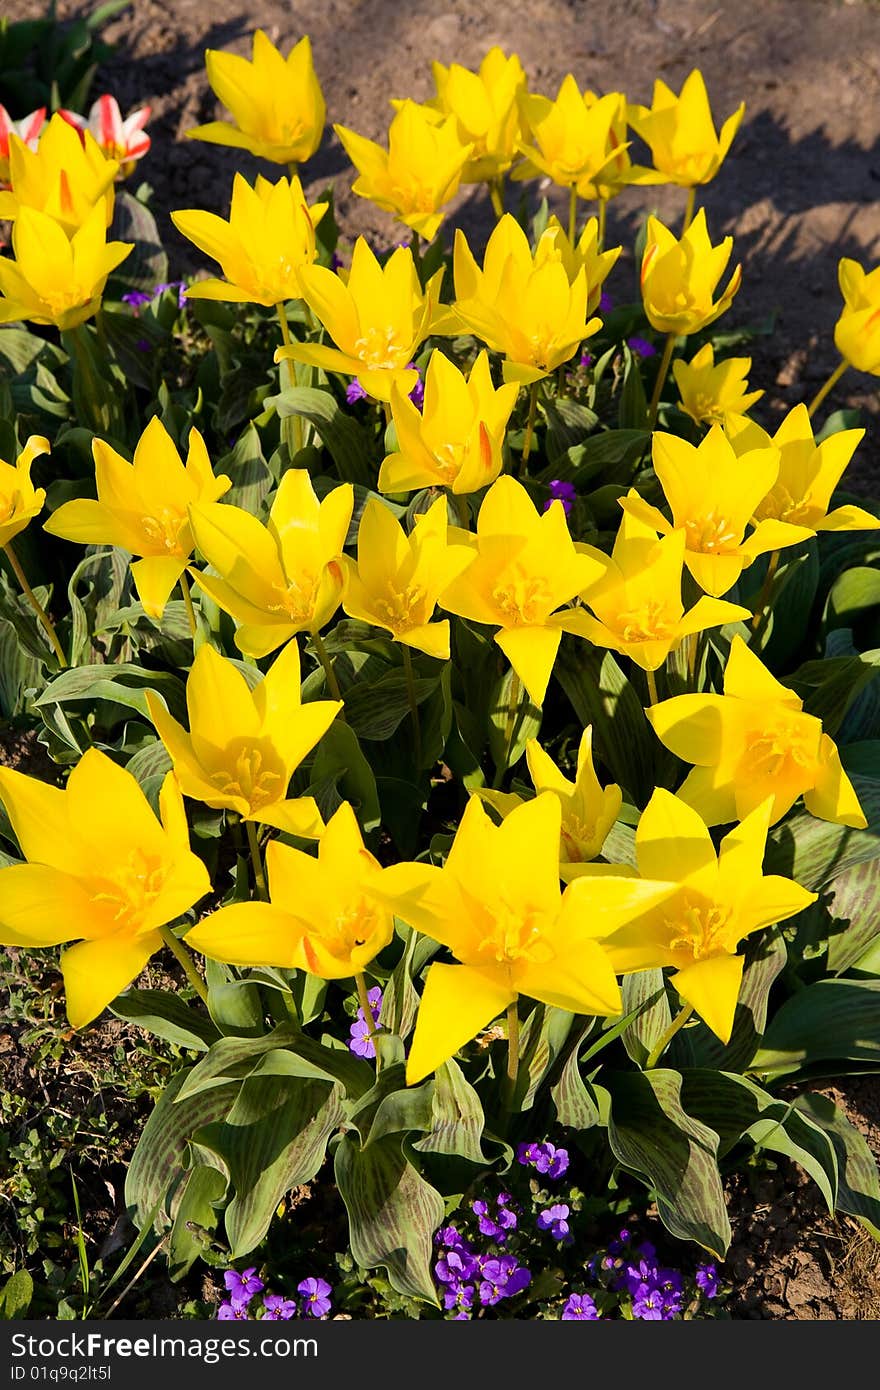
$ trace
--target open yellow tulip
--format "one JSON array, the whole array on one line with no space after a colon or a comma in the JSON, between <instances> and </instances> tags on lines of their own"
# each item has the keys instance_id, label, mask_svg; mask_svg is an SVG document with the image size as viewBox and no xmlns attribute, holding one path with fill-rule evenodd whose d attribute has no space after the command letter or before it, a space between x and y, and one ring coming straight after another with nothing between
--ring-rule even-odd
<instances>
[{"instance_id":1,"label":"open yellow tulip","mask_svg":"<svg viewBox=\"0 0 880 1390\"><path fill-rule=\"evenodd\" d=\"M678 97L661 78L655 80L652 107L632 104L628 110L628 120L633 129L649 145L656 170L668 181L688 188L709 182L718 171L729 150L744 113L744 103L723 123L720 133L716 133L704 80L700 71L695 68L685 80Z\"/></svg>"},{"instance_id":2,"label":"open yellow tulip","mask_svg":"<svg viewBox=\"0 0 880 1390\"><path fill-rule=\"evenodd\" d=\"M75 328L93 316L99 308L108 276L130 253L133 244L107 240L103 208L95 205L69 239L60 225L51 215L23 205L13 226L12 241L15 260L0 256L0 324L24 320L41 324L51 324L63 331Z\"/></svg>"},{"instance_id":3,"label":"open yellow tulip","mask_svg":"<svg viewBox=\"0 0 880 1390\"><path fill-rule=\"evenodd\" d=\"M34 150L12 133L9 138L10 189L0 190L0 219L16 220L25 208L47 214L70 236L86 223L95 207L99 205L101 224L106 230L112 221L115 194L114 183L120 167L118 161L106 157L89 130L80 133L57 112L51 118Z\"/></svg>"}]
</instances>

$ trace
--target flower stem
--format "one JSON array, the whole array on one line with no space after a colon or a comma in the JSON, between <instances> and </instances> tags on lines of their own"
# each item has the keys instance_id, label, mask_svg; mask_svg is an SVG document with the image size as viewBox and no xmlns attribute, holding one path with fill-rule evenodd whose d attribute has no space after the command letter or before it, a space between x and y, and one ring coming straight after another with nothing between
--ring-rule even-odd
<instances>
[{"instance_id":1,"label":"flower stem","mask_svg":"<svg viewBox=\"0 0 880 1390\"><path fill-rule=\"evenodd\" d=\"M659 366L648 414L648 428L653 430L656 424L660 400L675 346L676 334L671 332L667 336Z\"/></svg>"},{"instance_id":2,"label":"flower stem","mask_svg":"<svg viewBox=\"0 0 880 1390\"><path fill-rule=\"evenodd\" d=\"M685 1004L662 1035L658 1042L648 1055L645 1065L645 1070L653 1069L662 1053L674 1037L688 1020L693 1012L693 1005Z\"/></svg>"},{"instance_id":3,"label":"flower stem","mask_svg":"<svg viewBox=\"0 0 880 1390\"><path fill-rule=\"evenodd\" d=\"M537 408L539 382L533 382L530 388L529 411L522 454L522 464L527 463L532 447Z\"/></svg>"},{"instance_id":4,"label":"flower stem","mask_svg":"<svg viewBox=\"0 0 880 1390\"><path fill-rule=\"evenodd\" d=\"M363 972L357 972L354 976L360 1008L363 1014L370 1038L375 1038L377 1031L369 1000L366 980Z\"/></svg>"},{"instance_id":5,"label":"flower stem","mask_svg":"<svg viewBox=\"0 0 880 1390\"><path fill-rule=\"evenodd\" d=\"M328 689L333 699L342 701L342 696L338 681L334 670L332 660L322 638L318 632L312 632L311 637L312 643L324 671Z\"/></svg>"},{"instance_id":6,"label":"flower stem","mask_svg":"<svg viewBox=\"0 0 880 1390\"><path fill-rule=\"evenodd\" d=\"M294 160L288 162L288 169L290 178L298 177L298 162Z\"/></svg>"},{"instance_id":7,"label":"flower stem","mask_svg":"<svg viewBox=\"0 0 880 1390\"><path fill-rule=\"evenodd\" d=\"M505 750L503 762L497 767L494 786L496 790L500 786L505 773L510 765L510 758L522 703L523 689L521 680L516 672L512 672L512 676L510 688L510 697L505 725Z\"/></svg>"},{"instance_id":8,"label":"flower stem","mask_svg":"<svg viewBox=\"0 0 880 1390\"><path fill-rule=\"evenodd\" d=\"M598 198L598 219L597 248L599 252L603 251L605 242L606 230L607 198Z\"/></svg>"},{"instance_id":9,"label":"flower stem","mask_svg":"<svg viewBox=\"0 0 880 1390\"><path fill-rule=\"evenodd\" d=\"M843 358L813 399L808 408L808 416L812 418L826 397L840 379L850 364Z\"/></svg>"},{"instance_id":10,"label":"flower stem","mask_svg":"<svg viewBox=\"0 0 880 1390\"><path fill-rule=\"evenodd\" d=\"M410 246L414 266L421 284L422 276L422 252L420 235L416 230L412 230Z\"/></svg>"},{"instance_id":11,"label":"flower stem","mask_svg":"<svg viewBox=\"0 0 880 1390\"><path fill-rule=\"evenodd\" d=\"M163 925L159 930L165 945L172 951L182 968L190 985L207 1006L208 1000L207 988L196 970L194 962L188 950L176 936L168 925Z\"/></svg>"},{"instance_id":12,"label":"flower stem","mask_svg":"<svg viewBox=\"0 0 880 1390\"><path fill-rule=\"evenodd\" d=\"M518 1013L518 999L514 999L507 1009L507 1033L508 1037L507 1056L507 1067L505 1081L505 1108L510 1109L514 1099L518 1079L520 1027Z\"/></svg>"},{"instance_id":13,"label":"flower stem","mask_svg":"<svg viewBox=\"0 0 880 1390\"><path fill-rule=\"evenodd\" d=\"M690 633L685 639L685 653L687 674L689 683L693 684L695 678L699 640L699 634L695 633Z\"/></svg>"},{"instance_id":14,"label":"flower stem","mask_svg":"<svg viewBox=\"0 0 880 1390\"><path fill-rule=\"evenodd\" d=\"M780 559L780 550L771 552L764 580L755 608L751 625L752 634L758 634L762 630L764 625L763 621Z\"/></svg>"},{"instance_id":15,"label":"flower stem","mask_svg":"<svg viewBox=\"0 0 880 1390\"><path fill-rule=\"evenodd\" d=\"M570 190L568 235L572 248L574 248L576 238L577 222L577 206L578 196L576 183L572 183Z\"/></svg>"},{"instance_id":16,"label":"flower stem","mask_svg":"<svg viewBox=\"0 0 880 1390\"><path fill-rule=\"evenodd\" d=\"M649 697L649 701L652 706L657 704L659 699L658 694L655 671L647 668L646 675Z\"/></svg>"},{"instance_id":17,"label":"flower stem","mask_svg":"<svg viewBox=\"0 0 880 1390\"><path fill-rule=\"evenodd\" d=\"M298 415L281 417L281 430L282 438L287 445L291 460L303 448L302 420ZM284 347L292 346L292 341L284 302L280 301L275 306ZM292 360L286 358L282 369L287 378L287 385L291 390L296 386L295 366Z\"/></svg>"},{"instance_id":18,"label":"flower stem","mask_svg":"<svg viewBox=\"0 0 880 1390\"><path fill-rule=\"evenodd\" d=\"M179 584L185 606L191 634L194 642L198 634L198 627L189 585L184 570L181 574Z\"/></svg>"},{"instance_id":19,"label":"flower stem","mask_svg":"<svg viewBox=\"0 0 880 1390\"><path fill-rule=\"evenodd\" d=\"M269 901L269 897L256 824L250 820L245 820L245 825L257 892L259 898L264 901Z\"/></svg>"},{"instance_id":20,"label":"flower stem","mask_svg":"<svg viewBox=\"0 0 880 1390\"><path fill-rule=\"evenodd\" d=\"M414 748L416 764L416 778L422 769L422 759L423 755L420 724L413 666L410 649L405 644L401 644L408 699L413 726Z\"/></svg>"},{"instance_id":21,"label":"flower stem","mask_svg":"<svg viewBox=\"0 0 880 1390\"><path fill-rule=\"evenodd\" d=\"M504 179L502 174L498 178L494 179L489 182L489 192L491 202L497 221L504 215Z\"/></svg>"},{"instance_id":22,"label":"flower stem","mask_svg":"<svg viewBox=\"0 0 880 1390\"><path fill-rule=\"evenodd\" d=\"M14 552L11 541L7 541L4 549L10 565L25 596L33 608L36 615L47 636L61 668L67 668L69 664L59 640L53 623L35 595Z\"/></svg>"},{"instance_id":23,"label":"flower stem","mask_svg":"<svg viewBox=\"0 0 880 1390\"><path fill-rule=\"evenodd\" d=\"M686 232L692 222L695 210L696 189L696 185L692 185L688 190L687 198L682 227L682 235Z\"/></svg>"}]
</instances>

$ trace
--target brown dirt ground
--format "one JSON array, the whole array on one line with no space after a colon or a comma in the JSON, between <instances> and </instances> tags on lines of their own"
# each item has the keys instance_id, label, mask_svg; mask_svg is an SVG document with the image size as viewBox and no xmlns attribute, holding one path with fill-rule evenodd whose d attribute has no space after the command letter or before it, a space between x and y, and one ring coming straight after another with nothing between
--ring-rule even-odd
<instances>
[{"instance_id":1,"label":"brown dirt ground","mask_svg":"<svg viewBox=\"0 0 880 1390\"><path fill-rule=\"evenodd\" d=\"M880 8L875 0L769 0L750 8L709 0L620 0L613 6L588 5L587 0L537 0L500 7L488 0L443 5L436 0L326 0L320 4L281 0L212 0L138 0L105 32L120 48L100 77L126 110L145 99L153 104L153 150L141 167L178 269L195 270L199 265L166 218L170 209L196 206L225 211L237 153L183 140L185 130L220 113L204 75L203 54L207 46L249 53L249 35L258 24L284 47L309 32L330 116L380 140L388 125L390 96L428 96L431 58L474 66L494 42L519 53L535 90L553 91L568 70L599 91L624 89L631 100L649 101L655 75L677 87L693 65L702 68L719 119L745 98L747 115L728 162L704 194L712 234L734 233L746 279L728 321L741 324L777 314L775 332L753 345L753 382L768 392L757 413L768 422L814 392L837 361L832 334L839 307L835 265L844 254L872 266L880 256ZM837 1319L880 1317L880 1250L855 1222L829 1220L812 1185L787 1166L749 1186L743 1179L732 1186L736 1233L727 1266L737 1286L730 1311L738 1318ZM390 218L350 193L351 169L329 128L320 151L304 172L311 193L333 182L342 231L349 241L360 232L387 246L401 234ZM848 478L857 490L880 492L880 425L873 379L850 372L828 400L828 407L861 406L875 417ZM610 211L609 232L630 246L646 207L671 220L681 212L679 189L625 193ZM880 1098L875 1077L840 1085L851 1117L880 1157ZM482 189L466 189L454 209L455 221L479 242L492 218ZM623 300L632 296L631 264L619 266L608 288ZM43 12L43 0L22 0L15 17ZM60 0L59 15L67 18L82 7ZM546 189L551 205L563 212L560 190ZM259 164L242 155L244 172L255 173Z\"/></svg>"}]
</instances>

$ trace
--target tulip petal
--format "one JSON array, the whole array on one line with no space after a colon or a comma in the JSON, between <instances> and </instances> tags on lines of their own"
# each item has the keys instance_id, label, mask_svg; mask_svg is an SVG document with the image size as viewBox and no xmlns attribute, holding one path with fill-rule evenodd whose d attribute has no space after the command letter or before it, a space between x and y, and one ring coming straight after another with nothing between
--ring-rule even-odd
<instances>
[{"instance_id":1,"label":"tulip petal","mask_svg":"<svg viewBox=\"0 0 880 1390\"><path fill-rule=\"evenodd\" d=\"M817 774L815 786L804 793L804 804L811 814L827 821L860 829L866 828L868 823L851 782L843 769L837 747L829 736L823 733L820 740Z\"/></svg>"},{"instance_id":2,"label":"tulip petal","mask_svg":"<svg viewBox=\"0 0 880 1390\"><path fill-rule=\"evenodd\" d=\"M666 790L657 787L641 817L636 833L636 847L639 870L644 878L659 880L682 880L700 877L706 870L714 870L717 862L714 846L705 822L690 806Z\"/></svg>"},{"instance_id":3,"label":"tulip petal","mask_svg":"<svg viewBox=\"0 0 880 1390\"><path fill-rule=\"evenodd\" d=\"M419 1007L414 1034L406 1069L407 1085L415 1084L452 1057L458 1049L474 1039L479 1032L516 1000L516 994L502 973L466 966L435 964L429 969Z\"/></svg>"},{"instance_id":4,"label":"tulip petal","mask_svg":"<svg viewBox=\"0 0 880 1390\"><path fill-rule=\"evenodd\" d=\"M2 871L0 907L0 944L8 946L45 947L93 935L96 929L95 914L90 898L73 875L42 864L15 864Z\"/></svg>"},{"instance_id":5,"label":"tulip petal","mask_svg":"<svg viewBox=\"0 0 880 1390\"><path fill-rule=\"evenodd\" d=\"M743 972L744 958L738 955L722 955L695 962L674 974L671 979L682 998L692 1006L715 1035L725 1044L730 1040Z\"/></svg>"},{"instance_id":6,"label":"tulip petal","mask_svg":"<svg viewBox=\"0 0 880 1390\"><path fill-rule=\"evenodd\" d=\"M61 967L64 980L68 1018L74 1029L80 1029L96 1018L113 999L137 978L154 952L162 947L162 938L158 930L141 934L123 933L81 942L62 953Z\"/></svg>"},{"instance_id":7,"label":"tulip petal","mask_svg":"<svg viewBox=\"0 0 880 1390\"><path fill-rule=\"evenodd\" d=\"M319 839L325 829L325 824L314 798L305 796L282 801L261 807L246 818L266 825L270 825L292 835L308 839Z\"/></svg>"},{"instance_id":8,"label":"tulip petal","mask_svg":"<svg viewBox=\"0 0 880 1390\"><path fill-rule=\"evenodd\" d=\"M0 796L25 859L77 875L82 870L82 862L78 847L73 840L65 792L38 779L8 768L0 768Z\"/></svg>"},{"instance_id":9,"label":"tulip petal","mask_svg":"<svg viewBox=\"0 0 880 1390\"><path fill-rule=\"evenodd\" d=\"M277 906L267 903L252 902L234 904L221 908L199 923L185 935L185 945L211 959L242 967L258 966L292 968L294 961L294 949L302 934L302 925Z\"/></svg>"},{"instance_id":10,"label":"tulip petal","mask_svg":"<svg viewBox=\"0 0 880 1390\"><path fill-rule=\"evenodd\" d=\"M609 1016L623 1012L620 989L609 956L595 940L580 940L575 948L545 965L529 963L518 977L521 992L548 1005L572 1012Z\"/></svg>"},{"instance_id":11,"label":"tulip petal","mask_svg":"<svg viewBox=\"0 0 880 1390\"><path fill-rule=\"evenodd\" d=\"M131 572L139 598L147 615L155 619L161 619L172 591L186 569L186 558L149 556L137 561L131 565Z\"/></svg>"},{"instance_id":12,"label":"tulip petal","mask_svg":"<svg viewBox=\"0 0 880 1390\"><path fill-rule=\"evenodd\" d=\"M683 761L708 767L714 766L720 759L724 740L725 718L729 713L729 706L724 696L708 694L690 694L670 698L648 708L646 715L660 741Z\"/></svg>"},{"instance_id":13,"label":"tulip petal","mask_svg":"<svg viewBox=\"0 0 880 1390\"><path fill-rule=\"evenodd\" d=\"M515 672L522 681L532 701L540 708L544 699L561 638L561 628L523 626L499 630L495 635L495 641L507 657Z\"/></svg>"}]
</instances>

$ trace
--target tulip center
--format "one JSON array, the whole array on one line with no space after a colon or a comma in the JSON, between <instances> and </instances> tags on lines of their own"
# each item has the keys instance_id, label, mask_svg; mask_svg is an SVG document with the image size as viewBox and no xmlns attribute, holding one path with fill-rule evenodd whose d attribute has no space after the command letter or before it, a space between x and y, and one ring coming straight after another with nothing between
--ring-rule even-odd
<instances>
[{"instance_id":1,"label":"tulip center","mask_svg":"<svg viewBox=\"0 0 880 1390\"><path fill-rule=\"evenodd\" d=\"M552 596L546 579L540 576L520 576L512 579L507 583L496 587L491 593L499 612L504 616L504 626L534 625L543 623L552 605Z\"/></svg>"},{"instance_id":2,"label":"tulip center","mask_svg":"<svg viewBox=\"0 0 880 1390\"><path fill-rule=\"evenodd\" d=\"M223 751L227 766L210 774L208 781L225 796L243 799L252 812L264 806L278 801L283 795L287 780L281 761L272 747L256 746L252 743L244 743L237 746L233 744Z\"/></svg>"},{"instance_id":3,"label":"tulip center","mask_svg":"<svg viewBox=\"0 0 880 1390\"><path fill-rule=\"evenodd\" d=\"M316 576L304 572L298 581L290 581L286 587L276 584L272 584L272 590L279 595L279 602L267 605L269 611L287 614L295 623L309 623L313 618L316 602L318 582Z\"/></svg>"},{"instance_id":4,"label":"tulip center","mask_svg":"<svg viewBox=\"0 0 880 1390\"><path fill-rule=\"evenodd\" d=\"M738 549L741 539L741 532L726 518L713 509L707 515L687 519L683 524L687 535L687 546L688 550L711 554L722 554L735 553Z\"/></svg>"},{"instance_id":5,"label":"tulip center","mask_svg":"<svg viewBox=\"0 0 880 1390\"><path fill-rule=\"evenodd\" d=\"M353 355L370 370L392 369L405 365L408 358L408 345L402 343L396 328L390 324L384 327L372 326L360 337L354 343Z\"/></svg>"},{"instance_id":6,"label":"tulip center","mask_svg":"<svg viewBox=\"0 0 880 1390\"><path fill-rule=\"evenodd\" d=\"M795 781L803 790L813 784L817 753L817 739L812 722L797 717L778 720L775 724L750 731L745 738L741 764L742 774L748 779Z\"/></svg>"},{"instance_id":7,"label":"tulip center","mask_svg":"<svg viewBox=\"0 0 880 1390\"><path fill-rule=\"evenodd\" d=\"M377 614L392 632L406 631L427 621L429 615L428 595L423 587L416 585L409 585L403 590L399 590L389 583L385 598L375 600L374 606Z\"/></svg>"},{"instance_id":8,"label":"tulip center","mask_svg":"<svg viewBox=\"0 0 880 1390\"><path fill-rule=\"evenodd\" d=\"M435 464L436 471L444 483L451 484L458 476L462 466L465 449L464 444L447 442L438 446L432 451Z\"/></svg>"},{"instance_id":9,"label":"tulip center","mask_svg":"<svg viewBox=\"0 0 880 1390\"><path fill-rule=\"evenodd\" d=\"M822 509L811 503L804 495L794 496L783 483L777 482L773 489L763 500L755 512L755 520L777 519L796 524L812 527L815 521L821 518Z\"/></svg>"},{"instance_id":10,"label":"tulip center","mask_svg":"<svg viewBox=\"0 0 880 1390\"><path fill-rule=\"evenodd\" d=\"M637 642L668 639L674 635L677 623L669 617L669 604L666 600L651 599L634 609L621 612L618 617L618 623L623 640L627 642Z\"/></svg>"},{"instance_id":11,"label":"tulip center","mask_svg":"<svg viewBox=\"0 0 880 1390\"><path fill-rule=\"evenodd\" d=\"M574 813L564 813L561 826L562 852L560 857L562 861L568 863L587 862L597 854L601 845L599 841L596 821L586 822L582 820Z\"/></svg>"},{"instance_id":12,"label":"tulip center","mask_svg":"<svg viewBox=\"0 0 880 1390\"><path fill-rule=\"evenodd\" d=\"M552 346L556 340L556 326L549 324L542 324L537 330L529 335L527 340L529 345L531 359L535 366L545 370L549 368L552 352Z\"/></svg>"},{"instance_id":13,"label":"tulip center","mask_svg":"<svg viewBox=\"0 0 880 1390\"><path fill-rule=\"evenodd\" d=\"M535 910L527 907L516 908L502 899L484 906L485 916L484 936L477 949L476 955L479 962L491 962L510 966L522 961L544 960L549 954L547 945L542 937L540 916Z\"/></svg>"},{"instance_id":14,"label":"tulip center","mask_svg":"<svg viewBox=\"0 0 880 1390\"><path fill-rule=\"evenodd\" d=\"M180 533L187 519L184 511L171 507L164 507L156 515L145 515L140 518L141 527L151 546L158 554L173 555L184 558L188 552L181 544Z\"/></svg>"},{"instance_id":15,"label":"tulip center","mask_svg":"<svg viewBox=\"0 0 880 1390\"><path fill-rule=\"evenodd\" d=\"M664 917L664 924L670 932L669 949L690 951L696 961L723 954L734 954L739 937L733 913L730 909L702 896L682 892L672 901L673 915Z\"/></svg>"},{"instance_id":16,"label":"tulip center","mask_svg":"<svg viewBox=\"0 0 880 1390\"><path fill-rule=\"evenodd\" d=\"M397 207L410 213L430 214L436 211L437 205L437 194L431 187L417 181L409 181L404 185L391 185L389 192L389 198Z\"/></svg>"},{"instance_id":17,"label":"tulip center","mask_svg":"<svg viewBox=\"0 0 880 1390\"><path fill-rule=\"evenodd\" d=\"M381 930L386 913L362 894L345 904L341 911L324 925L320 933L321 942L333 955L343 960L368 945ZM308 938L304 943L308 955Z\"/></svg>"},{"instance_id":18,"label":"tulip center","mask_svg":"<svg viewBox=\"0 0 880 1390\"><path fill-rule=\"evenodd\" d=\"M142 927L145 916L163 888L169 870L163 860L138 848L131 851L125 860L113 864L112 877L95 879L99 891L92 894L92 902L97 905L111 929L126 928L136 930Z\"/></svg>"},{"instance_id":19,"label":"tulip center","mask_svg":"<svg viewBox=\"0 0 880 1390\"><path fill-rule=\"evenodd\" d=\"M726 412L716 394L711 391L696 392L691 402L692 413L700 422L723 424Z\"/></svg>"}]
</instances>

